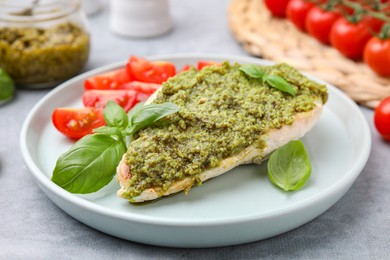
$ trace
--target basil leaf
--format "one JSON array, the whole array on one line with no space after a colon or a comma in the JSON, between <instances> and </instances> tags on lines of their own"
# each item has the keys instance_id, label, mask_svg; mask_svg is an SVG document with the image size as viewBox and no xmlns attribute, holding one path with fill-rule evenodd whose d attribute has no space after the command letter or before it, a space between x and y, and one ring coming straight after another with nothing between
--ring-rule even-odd
<instances>
[{"instance_id":1,"label":"basil leaf","mask_svg":"<svg viewBox=\"0 0 390 260\"><path fill-rule=\"evenodd\" d=\"M126 130L126 134L131 135L143 128L150 125L164 117L179 111L179 107L172 103L167 102L162 104L152 104L146 105L140 108L135 112L130 120L130 124Z\"/></svg>"},{"instance_id":2,"label":"basil leaf","mask_svg":"<svg viewBox=\"0 0 390 260\"><path fill-rule=\"evenodd\" d=\"M286 92L294 96L296 95L296 91L286 80L281 77L277 75L272 75L272 74L270 75L265 75L263 78L264 82L268 83L271 86L284 92Z\"/></svg>"},{"instance_id":3,"label":"basil leaf","mask_svg":"<svg viewBox=\"0 0 390 260\"><path fill-rule=\"evenodd\" d=\"M249 76L253 78L259 78L261 79L265 74L263 70L258 66L251 64L245 64L241 66L240 66L239 70L240 70Z\"/></svg>"},{"instance_id":4,"label":"basil leaf","mask_svg":"<svg viewBox=\"0 0 390 260\"><path fill-rule=\"evenodd\" d=\"M122 135L121 131L116 127L103 126L95 129L93 129L94 134L95 133L97 133L109 135L113 135L121 137Z\"/></svg>"},{"instance_id":5,"label":"basil leaf","mask_svg":"<svg viewBox=\"0 0 390 260\"><path fill-rule=\"evenodd\" d=\"M121 128L119 129L124 129L127 127L128 123L128 118L126 114L126 113L122 107L113 101L109 100L111 101L108 101L105 108L104 109L104 116L107 126L116 127Z\"/></svg>"},{"instance_id":6,"label":"basil leaf","mask_svg":"<svg viewBox=\"0 0 390 260\"><path fill-rule=\"evenodd\" d=\"M88 135L76 142L73 147L60 157L57 161L51 180L61 187L70 192L83 194L95 192L97 191L106 185L112 180L116 173L116 168L126 150L126 148L123 142L114 139L109 136L100 134L95 134L91 135Z\"/></svg>"},{"instance_id":7,"label":"basil leaf","mask_svg":"<svg viewBox=\"0 0 390 260\"><path fill-rule=\"evenodd\" d=\"M13 81L9 76L4 70L0 68L0 103L10 100L13 96L15 91L15 86Z\"/></svg>"},{"instance_id":8,"label":"basil leaf","mask_svg":"<svg viewBox=\"0 0 390 260\"><path fill-rule=\"evenodd\" d=\"M258 66L251 64L245 64L239 67L239 69L249 76L253 78L257 78L268 84L270 86L290 94L294 96L296 95L296 90L283 78L277 75L267 74Z\"/></svg>"},{"instance_id":9,"label":"basil leaf","mask_svg":"<svg viewBox=\"0 0 390 260\"><path fill-rule=\"evenodd\" d=\"M127 117L128 115L128 122L132 122L131 121L134 115L135 114L144 106L144 102L141 102L137 104L129 111Z\"/></svg>"},{"instance_id":10,"label":"basil leaf","mask_svg":"<svg viewBox=\"0 0 390 260\"><path fill-rule=\"evenodd\" d=\"M301 141L291 141L273 152L270 157L268 163L268 176L272 183L273 183L280 188L286 191L297 190L303 187L309 178L311 173L312 168L303 144Z\"/></svg>"}]
</instances>

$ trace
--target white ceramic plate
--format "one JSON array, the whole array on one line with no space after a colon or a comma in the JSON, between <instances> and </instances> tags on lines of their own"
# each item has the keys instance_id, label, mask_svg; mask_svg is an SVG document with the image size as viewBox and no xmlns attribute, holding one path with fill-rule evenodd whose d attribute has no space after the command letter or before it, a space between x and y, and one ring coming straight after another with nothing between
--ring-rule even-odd
<instances>
[{"instance_id":1,"label":"white ceramic plate","mask_svg":"<svg viewBox=\"0 0 390 260\"><path fill-rule=\"evenodd\" d=\"M26 164L41 188L53 202L70 215L87 225L111 235L138 242L157 245L177 247L211 247L237 244L259 240L283 233L304 224L321 214L341 198L354 182L364 166L369 156L371 145L369 128L365 119L356 104L336 88L328 84L329 92L329 100L318 123L302 140L306 147L313 166L311 178L302 190L295 192L283 192L271 184L267 177L265 163L261 166L251 165L241 166L221 176L206 182L200 187L194 187L186 197L183 193L145 205L134 206L114 194L119 185L114 182L104 189L92 195L82 196L71 194L56 185L50 180L57 158L71 146L72 142L56 131L51 122L51 114L55 107L82 107L81 98L83 91L83 81L90 76L122 67L125 63L121 62L88 72L64 83L52 91L39 102L30 113L24 123L21 135L21 149ZM218 61L227 60L248 63L270 64L263 60L242 57L207 55L175 55L155 57L150 59L172 61L179 69L185 64L195 64L199 60L211 60Z\"/></svg>"}]
</instances>

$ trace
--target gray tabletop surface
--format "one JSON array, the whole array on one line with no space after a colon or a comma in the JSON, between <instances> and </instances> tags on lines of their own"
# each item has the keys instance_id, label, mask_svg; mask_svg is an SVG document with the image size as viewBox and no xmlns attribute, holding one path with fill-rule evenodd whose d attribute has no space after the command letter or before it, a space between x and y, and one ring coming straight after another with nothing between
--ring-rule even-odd
<instances>
[{"instance_id":1,"label":"gray tabletop surface","mask_svg":"<svg viewBox=\"0 0 390 260\"><path fill-rule=\"evenodd\" d=\"M241 245L207 249L189 249L167 248L140 244L116 238L97 231L75 220L53 204L39 188L23 161L19 146L19 138L23 122L31 109L50 90L18 90L13 102L0 106L0 259L68 259L72 258L89 259L109 259L113 258L126 259L174 259L178 258L215 259L291 258L300 259L388 259L390 244L390 144L383 141L376 132L373 125L373 111L360 107L371 128L373 142L371 155L368 162L355 183L342 199L324 213L312 221L296 229L273 238ZM173 31L160 37L145 39L130 39L117 36L111 33L108 26L109 10L106 5L101 12L89 18L92 41L91 55L85 70L89 70L110 63L127 59L132 54L143 56L178 53L217 53L248 56L232 36L229 30L227 20L227 10L230 0L199 0L195 1L171 0L171 9L174 25Z\"/></svg>"}]
</instances>

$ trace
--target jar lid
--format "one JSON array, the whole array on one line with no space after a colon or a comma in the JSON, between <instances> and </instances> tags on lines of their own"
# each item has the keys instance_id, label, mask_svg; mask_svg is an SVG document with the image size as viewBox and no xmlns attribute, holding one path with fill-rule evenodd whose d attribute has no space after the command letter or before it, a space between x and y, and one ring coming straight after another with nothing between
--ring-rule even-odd
<instances>
[{"instance_id":1,"label":"jar lid","mask_svg":"<svg viewBox=\"0 0 390 260\"><path fill-rule=\"evenodd\" d=\"M11 0L2 0L0 3L0 21L11 22L15 22L26 23L51 20L56 19L67 16L73 13L79 9L81 4L79 0L17 0L19 1Z\"/></svg>"}]
</instances>

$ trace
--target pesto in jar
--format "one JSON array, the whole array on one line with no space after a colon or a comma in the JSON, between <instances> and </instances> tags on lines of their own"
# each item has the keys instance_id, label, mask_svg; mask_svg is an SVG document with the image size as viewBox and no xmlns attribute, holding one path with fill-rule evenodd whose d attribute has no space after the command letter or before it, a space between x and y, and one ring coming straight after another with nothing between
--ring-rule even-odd
<instances>
[{"instance_id":1,"label":"pesto in jar","mask_svg":"<svg viewBox=\"0 0 390 260\"><path fill-rule=\"evenodd\" d=\"M13 78L17 85L24 86L55 83L65 80L73 76L79 72L87 61L89 53L89 35L84 29L75 24L69 22L56 25L48 28L26 27L19 28L15 27L4 27L0 28L0 66Z\"/></svg>"},{"instance_id":2,"label":"pesto in jar","mask_svg":"<svg viewBox=\"0 0 390 260\"><path fill-rule=\"evenodd\" d=\"M153 103L173 102L180 107L180 111L167 119L140 131L130 145L126 157L126 163L130 166L131 178L128 184L131 188L123 195L130 198L137 196L146 188L159 187L166 191L175 181L190 177L195 184L200 182L197 176L204 171L218 166L222 160L237 154L246 148L252 145L259 149L264 148L264 143L260 137L271 129L277 129L283 126L292 124L296 113L313 110L317 101L325 103L327 99L327 92L326 87L310 80L293 68L285 64L263 67L265 72L281 76L297 90L296 96L282 92L263 83L258 79L247 77L240 69L240 64L231 65L227 61L220 66L211 66L198 71L193 68L188 71L180 73L163 84L162 89Z\"/></svg>"}]
</instances>

